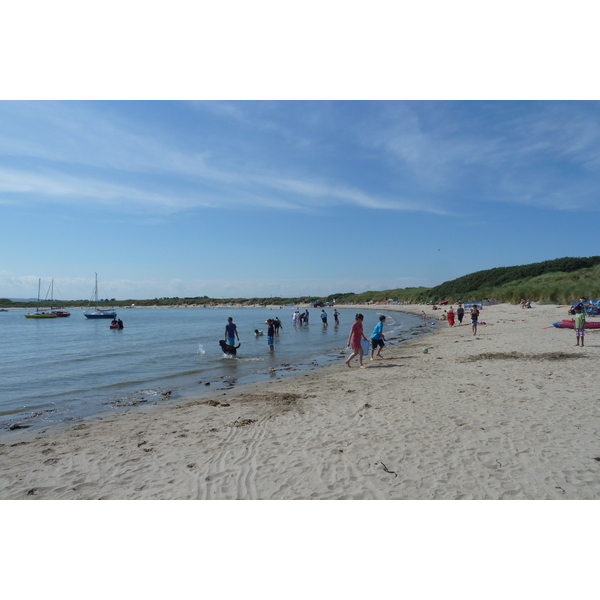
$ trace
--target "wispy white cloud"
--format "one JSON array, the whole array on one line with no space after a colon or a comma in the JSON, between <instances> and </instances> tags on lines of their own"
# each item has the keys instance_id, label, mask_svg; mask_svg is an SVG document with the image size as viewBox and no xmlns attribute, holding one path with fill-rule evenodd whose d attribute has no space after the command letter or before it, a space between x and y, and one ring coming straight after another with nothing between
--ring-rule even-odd
<instances>
[{"instance_id":1,"label":"wispy white cloud","mask_svg":"<svg viewBox=\"0 0 600 600\"><path fill-rule=\"evenodd\" d=\"M400 211L418 211L449 215L449 211L434 205L423 205L416 202L402 198L383 198L368 194L359 189L353 188L338 184L331 184L308 180L260 177L255 179L266 187L288 193L292 193L304 203L333 206L347 204L370 209Z\"/></svg>"},{"instance_id":2,"label":"wispy white cloud","mask_svg":"<svg viewBox=\"0 0 600 600\"><path fill-rule=\"evenodd\" d=\"M477 198L478 203L496 201L561 210L600 206L598 195L600 159L600 116L597 105L574 106L570 103L501 103L485 106L506 111L508 115L487 113L484 120L474 112L479 120L473 125L453 114L453 103L442 103L435 106L444 117L432 127L426 106L402 105L394 106L400 117L388 126L385 120L362 136L363 143L381 149L392 167L412 179L421 190L428 190L444 206L443 196L451 197L459 188Z\"/></svg>"},{"instance_id":3,"label":"wispy white cloud","mask_svg":"<svg viewBox=\"0 0 600 600\"><path fill-rule=\"evenodd\" d=\"M193 209L227 207L266 208L284 211L314 211L326 206L349 206L388 211L416 211L450 216L457 191L465 190L480 202L502 201L561 209L582 206L568 197L571 177L563 190L549 174L554 163L566 163L580 172L578 196L591 203L600 163L600 120L591 104L581 112L571 112L569 104L539 104L539 110L517 107L516 116L505 117L502 123L494 122L493 110L484 117L487 121L474 125L465 117L468 107L459 115L453 103L377 103L349 130L338 124L338 140L331 147L332 152L348 151L351 170L354 150L372 152L371 163L377 170L375 186L351 182L352 174L328 168L326 163L271 162L275 154L267 142L256 136L248 147L240 143L237 153L231 151L236 145L233 137L226 150L215 145L215 137L183 143L162 131L158 123L143 127L115 111L111 112L96 103L7 103L0 107L0 117L7 125L0 134L0 153L8 159L0 172L0 203L13 203L20 197L29 202L77 203L79 198L88 198L116 209L166 214ZM315 104L312 117L301 115L294 124L275 119L269 110L281 110L277 103L206 102L189 104L196 112L239 124L252 131L271 131L283 151L290 145L310 147L316 155L325 154L330 143L321 140L311 118L334 132L331 103Z\"/></svg>"},{"instance_id":4,"label":"wispy white cloud","mask_svg":"<svg viewBox=\"0 0 600 600\"><path fill-rule=\"evenodd\" d=\"M187 155L148 136L131 134L100 116L90 115L76 106L74 119L67 119L62 107L42 108L42 116L34 114L39 120L46 112L52 137L63 141L55 145L44 139L11 144L7 137L1 138L0 149L2 153L44 160L43 164L25 170L3 168L0 172L0 192L34 195L31 201L47 201L73 203L78 198L83 197L125 208L136 208L143 204L146 208L169 212L203 207L252 206L286 210L314 210L320 202L332 205L349 204L377 210L406 210L445 213L443 209L430 204L425 205L405 199L380 197L336 182L325 182L311 178L289 178L271 175L269 167L258 170L252 166L244 168L221 168L211 164L209 152ZM162 194L148 189L152 185L133 176L137 173L161 174L169 177L186 176L187 187L195 187L194 192L185 192L168 181L162 182L171 192ZM85 165L104 170L103 176L73 175L64 172L74 164ZM109 182L123 178L114 172L128 172L135 181L126 185ZM226 115L241 113L232 109L224 111Z\"/></svg>"},{"instance_id":5,"label":"wispy white cloud","mask_svg":"<svg viewBox=\"0 0 600 600\"><path fill-rule=\"evenodd\" d=\"M26 194L26 200L33 203L44 202L54 202L73 205L81 204L83 200L90 200L103 205L122 206L123 201L128 202L130 207L140 206L146 208L153 207L162 211L172 212L198 206L213 207L218 204L197 196L190 198L157 193L134 187L114 184L94 178L77 177L58 172L49 171L42 173L12 169L0 169L0 193L14 194Z\"/></svg>"}]
</instances>

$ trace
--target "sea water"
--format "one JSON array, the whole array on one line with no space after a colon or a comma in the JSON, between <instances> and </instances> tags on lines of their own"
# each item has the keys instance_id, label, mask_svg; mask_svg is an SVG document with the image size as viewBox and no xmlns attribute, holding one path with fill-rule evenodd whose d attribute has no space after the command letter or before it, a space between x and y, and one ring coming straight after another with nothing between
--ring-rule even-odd
<instances>
[{"instance_id":1,"label":"sea water","mask_svg":"<svg viewBox=\"0 0 600 600\"><path fill-rule=\"evenodd\" d=\"M118 316L125 323L122 330L109 330L110 319L86 319L80 309L69 309L71 317L50 319L25 319L26 310L12 310L0 313L0 434L16 425L38 427L164 399L191 393L197 393L287 374L342 360L356 310L340 309L340 326L334 324L332 310L327 308L328 326L323 326L319 309L311 309L308 325L294 327L292 321L293 308L224 308L144 308L118 309ZM384 306L378 310L363 310L365 336L369 336L381 313L386 315L384 334L397 342L409 336L422 322L422 318L406 313L386 311ZM224 337L225 326L230 315L237 326L241 344L236 358L226 357L217 342ZM274 353L268 352L266 319L279 317L283 326L274 342ZM255 330L263 331L263 335L255 336Z\"/></svg>"}]
</instances>

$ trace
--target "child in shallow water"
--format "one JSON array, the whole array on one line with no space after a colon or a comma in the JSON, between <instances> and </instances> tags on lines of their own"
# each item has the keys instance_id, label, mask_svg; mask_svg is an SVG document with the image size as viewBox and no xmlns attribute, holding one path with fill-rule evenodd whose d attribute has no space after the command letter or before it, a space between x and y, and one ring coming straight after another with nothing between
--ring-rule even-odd
<instances>
[{"instance_id":1,"label":"child in shallow water","mask_svg":"<svg viewBox=\"0 0 600 600\"><path fill-rule=\"evenodd\" d=\"M267 343L269 346L270 352L273 353L274 351L274 340L275 330L274 323L273 319L268 319L266 323L267 323L268 327L267 334Z\"/></svg>"}]
</instances>

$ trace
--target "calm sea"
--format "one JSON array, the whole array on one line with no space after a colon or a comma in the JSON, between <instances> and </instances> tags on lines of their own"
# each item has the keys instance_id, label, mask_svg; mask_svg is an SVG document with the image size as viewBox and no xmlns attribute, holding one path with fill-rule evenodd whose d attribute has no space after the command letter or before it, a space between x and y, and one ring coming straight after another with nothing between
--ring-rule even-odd
<instances>
[{"instance_id":1,"label":"calm sea","mask_svg":"<svg viewBox=\"0 0 600 600\"><path fill-rule=\"evenodd\" d=\"M124 322L124 330L109 330L110 320L85 318L82 310L73 309L69 318L25 319L26 310L0 311L0 434L17 424L34 428L109 411L115 411L124 406L157 402L167 390L172 392L171 399L178 396L272 377L275 369L278 376L341 360L356 310L341 310L340 327L334 327L332 310L328 309L328 327L322 327L319 309L312 309L308 326L292 327L292 309L248 308L139 308L118 310L118 315ZM397 341L408 336L423 321L414 315L390 311L386 313L383 306L381 311L361 310L365 316L364 329L368 338L381 313L387 317L384 331L387 337ZM241 343L237 358L225 358L218 344L230 315L238 327ZM267 343L265 319L276 316L282 320L283 328L275 341L275 352L271 356ZM261 338L254 335L254 329L265 331Z\"/></svg>"}]
</instances>

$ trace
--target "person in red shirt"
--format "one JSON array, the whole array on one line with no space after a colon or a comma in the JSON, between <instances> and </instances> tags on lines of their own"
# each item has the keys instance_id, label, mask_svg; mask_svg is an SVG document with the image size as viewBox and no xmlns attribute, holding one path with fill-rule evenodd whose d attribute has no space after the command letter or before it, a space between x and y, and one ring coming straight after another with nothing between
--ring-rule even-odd
<instances>
[{"instance_id":1,"label":"person in red shirt","mask_svg":"<svg viewBox=\"0 0 600 600\"><path fill-rule=\"evenodd\" d=\"M355 321L352 326L348 340L347 346L352 348L353 353L350 356L345 362L350 368L350 363L353 358L358 355L359 357L359 364L360 368L366 368L363 363L363 357L364 351L362 347L362 339L368 342L368 341L363 332L363 321L364 317L361 313L356 314Z\"/></svg>"}]
</instances>

